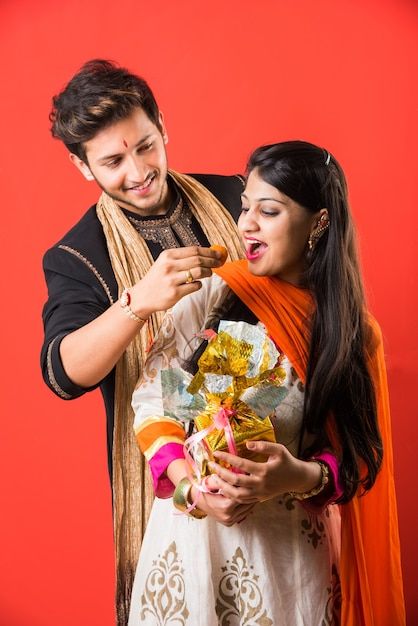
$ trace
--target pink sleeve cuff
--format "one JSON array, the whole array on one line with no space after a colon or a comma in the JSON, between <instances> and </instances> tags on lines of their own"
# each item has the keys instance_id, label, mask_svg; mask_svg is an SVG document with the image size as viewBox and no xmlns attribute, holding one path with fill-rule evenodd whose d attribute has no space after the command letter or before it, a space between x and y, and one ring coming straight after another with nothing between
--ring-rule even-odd
<instances>
[{"instance_id":1,"label":"pink sleeve cuff","mask_svg":"<svg viewBox=\"0 0 418 626\"><path fill-rule=\"evenodd\" d=\"M324 452L315 456L310 460L318 460L324 462L328 466L329 472L329 482L323 490L318 495L303 501L303 505L307 510L311 510L315 512L333 503L341 497L343 493L343 490L339 476L339 472L338 461L335 455L329 452Z\"/></svg>"},{"instance_id":2,"label":"pink sleeve cuff","mask_svg":"<svg viewBox=\"0 0 418 626\"><path fill-rule=\"evenodd\" d=\"M178 443L167 443L161 447L149 461L155 495L160 498L166 498L171 497L174 491L174 486L165 473L170 463L177 459L184 459L183 445Z\"/></svg>"}]
</instances>

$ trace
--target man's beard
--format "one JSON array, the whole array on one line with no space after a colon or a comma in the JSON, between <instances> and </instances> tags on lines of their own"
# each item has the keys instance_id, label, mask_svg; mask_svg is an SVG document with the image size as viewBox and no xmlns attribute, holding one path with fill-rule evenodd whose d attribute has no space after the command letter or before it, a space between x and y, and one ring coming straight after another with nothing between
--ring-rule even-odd
<instances>
[{"instance_id":1,"label":"man's beard","mask_svg":"<svg viewBox=\"0 0 418 626\"><path fill-rule=\"evenodd\" d=\"M118 203L122 203L132 208L134 212L141 216L150 216L162 213L158 213L164 205L163 201L165 189L167 189L167 206L164 212L165 214L170 204L170 190L166 180L161 190L158 200L152 205L145 209L136 205L135 203L125 198L112 193L106 188L101 183L93 174L94 179L100 188L119 205L121 209L126 208Z\"/></svg>"}]
</instances>

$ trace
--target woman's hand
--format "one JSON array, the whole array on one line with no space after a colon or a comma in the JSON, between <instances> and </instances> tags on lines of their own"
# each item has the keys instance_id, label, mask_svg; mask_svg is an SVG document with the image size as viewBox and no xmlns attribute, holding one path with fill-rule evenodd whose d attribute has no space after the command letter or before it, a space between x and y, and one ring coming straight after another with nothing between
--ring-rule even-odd
<instances>
[{"instance_id":1,"label":"woman's hand","mask_svg":"<svg viewBox=\"0 0 418 626\"><path fill-rule=\"evenodd\" d=\"M191 503L195 503L198 509L204 512L218 522L226 526L230 526L243 520L248 514L254 506L254 504L243 504L217 493L218 487L213 476L209 476L205 481L205 487L215 493L205 493L200 491L193 485L188 500ZM182 479L187 477L187 466L184 458L179 458L173 460L168 466L166 472L168 477L176 487Z\"/></svg>"},{"instance_id":2,"label":"woman's hand","mask_svg":"<svg viewBox=\"0 0 418 626\"><path fill-rule=\"evenodd\" d=\"M210 463L211 470L216 473L217 478L213 477L211 485L216 485L227 499L243 505L253 504L270 499L280 494L291 491L303 493L309 491L321 482L321 469L317 463L301 460L293 456L285 446L281 444L262 441L248 441L247 448L253 452L264 454L268 456L267 462L256 462L224 452L215 452L214 456L218 459L228 463L242 473L237 473L223 467L217 463Z\"/></svg>"},{"instance_id":3,"label":"woman's hand","mask_svg":"<svg viewBox=\"0 0 418 626\"><path fill-rule=\"evenodd\" d=\"M191 500L194 502L197 496L197 507L218 522L226 526L231 526L244 520L254 507L256 503L242 503L233 500L221 494L203 493L201 491L199 497L197 491L194 486L192 489Z\"/></svg>"}]
</instances>

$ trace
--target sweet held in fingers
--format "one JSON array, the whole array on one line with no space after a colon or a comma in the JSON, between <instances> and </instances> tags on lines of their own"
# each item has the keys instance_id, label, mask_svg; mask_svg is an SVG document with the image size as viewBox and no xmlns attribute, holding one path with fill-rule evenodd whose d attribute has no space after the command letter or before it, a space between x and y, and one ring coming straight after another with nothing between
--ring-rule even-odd
<instances>
[{"instance_id":1,"label":"sweet held in fingers","mask_svg":"<svg viewBox=\"0 0 418 626\"><path fill-rule=\"evenodd\" d=\"M223 265L226 261L228 256L228 252L226 248L221 245L215 244L211 246L210 245L210 249L215 251L219 253L220 255L219 260L221 261L221 265Z\"/></svg>"}]
</instances>

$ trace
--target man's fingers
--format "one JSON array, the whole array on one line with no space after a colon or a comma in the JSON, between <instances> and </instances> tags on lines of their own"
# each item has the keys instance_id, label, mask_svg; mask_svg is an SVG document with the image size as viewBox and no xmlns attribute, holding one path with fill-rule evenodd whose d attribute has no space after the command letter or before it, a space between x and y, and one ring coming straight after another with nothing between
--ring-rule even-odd
<instances>
[{"instance_id":1,"label":"man's fingers","mask_svg":"<svg viewBox=\"0 0 418 626\"><path fill-rule=\"evenodd\" d=\"M170 260L167 263L170 272L174 272L191 271L195 272L201 269L211 272L212 269L219 267L219 262L217 259L200 257L193 256L182 259Z\"/></svg>"},{"instance_id":2,"label":"man's fingers","mask_svg":"<svg viewBox=\"0 0 418 626\"><path fill-rule=\"evenodd\" d=\"M220 252L206 248L202 248L195 246L185 248L175 248L163 251L150 271L150 276L157 280L157 277L167 285L179 285L188 284L211 276L213 268L220 267L223 261L219 258Z\"/></svg>"},{"instance_id":3,"label":"man's fingers","mask_svg":"<svg viewBox=\"0 0 418 626\"><path fill-rule=\"evenodd\" d=\"M212 272L210 268L200 267L193 267L186 270L181 270L177 272L176 281L178 285L187 284L200 280L207 277L211 276Z\"/></svg>"},{"instance_id":4,"label":"man's fingers","mask_svg":"<svg viewBox=\"0 0 418 626\"><path fill-rule=\"evenodd\" d=\"M178 297L177 301L184 297L184 296L188 295L197 291L202 287L202 283L198 280L192 282L186 283L184 281L177 287L178 293Z\"/></svg>"},{"instance_id":5,"label":"man's fingers","mask_svg":"<svg viewBox=\"0 0 418 626\"><path fill-rule=\"evenodd\" d=\"M219 266L222 262L223 256L220 251L209 248L197 246L188 246L190 247L175 248L165 251L164 255L172 260L196 259L208 265L211 260L215 266Z\"/></svg>"}]
</instances>

